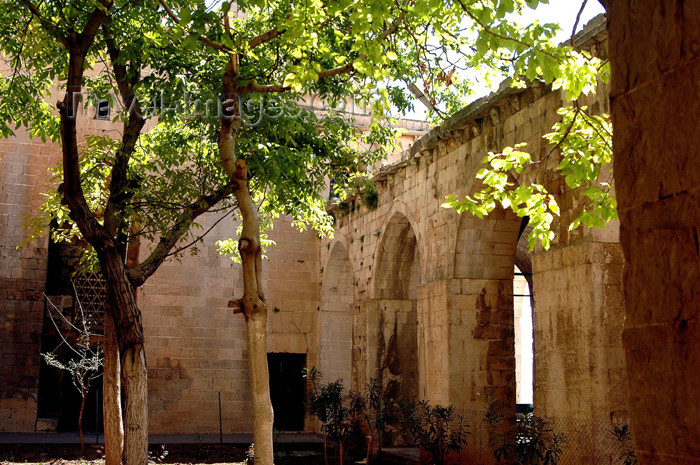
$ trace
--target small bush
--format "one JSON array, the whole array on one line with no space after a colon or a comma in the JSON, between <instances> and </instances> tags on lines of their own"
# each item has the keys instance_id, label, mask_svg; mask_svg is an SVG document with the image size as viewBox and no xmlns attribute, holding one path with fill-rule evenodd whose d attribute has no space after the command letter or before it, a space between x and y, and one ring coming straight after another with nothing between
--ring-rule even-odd
<instances>
[{"instance_id":1,"label":"small bush","mask_svg":"<svg viewBox=\"0 0 700 465\"><path fill-rule=\"evenodd\" d=\"M373 210L377 208L378 204L378 193L374 184L369 180L365 185L362 194L362 202L369 210Z\"/></svg>"},{"instance_id":2,"label":"small bush","mask_svg":"<svg viewBox=\"0 0 700 465\"><path fill-rule=\"evenodd\" d=\"M327 448L327 444L331 443L335 448L336 465L343 465L347 456L364 450L364 447L358 447L358 443L364 445L364 436L361 422L364 404L356 401L352 393L346 394L342 380L338 380L321 385L321 373L315 368L306 370L306 375L309 382L309 400L308 409L311 414L319 419L321 423L321 431L324 436L324 453L326 465L329 463Z\"/></svg>"},{"instance_id":3,"label":"small bush","mask_svg":"<svg viewBox=\"0 0 700 465\"><path fill-rule=\"evenodd\" d=\"M611 432L616 440L617 447L620 454L615 463L623 465L637 465L638 461L636 457L634 446L632 440L631 433L628 425L623 425L619 427L614 427Z\"/></svg>"},{"instance_id":4,"label":"small bush","mask_svg":"<svg viewBox=\"0 0 700 465\"><path fill-rule=\"evenodd\" d=\"M535 416L532 412L517 415L514 429L502 429L503 418L496 407L493 401L489 399L487 410L484 417L489 429L489 441L494 450L493 454L498 462L510 461L518 465L557 465L563 452L562 446L566 441L565 435L554 432L550 426L550 422L540 417Z\"/></svg>"},{"instance_id":5,"label":"small bush","mask_svg":"<svg viewBox=\"0 0 700 465\"><path fill-rule=\"evenodd\" d=\"M468 426L461 415L457 414L453 406L442 407L438 405L432 406L426 401L415 403L401 403L403 421L404 434L410 442L420 447L428 456L427 464L434 465L446 465L450 453L458 453L467 443Z\"/></svg>"}]
</instances>

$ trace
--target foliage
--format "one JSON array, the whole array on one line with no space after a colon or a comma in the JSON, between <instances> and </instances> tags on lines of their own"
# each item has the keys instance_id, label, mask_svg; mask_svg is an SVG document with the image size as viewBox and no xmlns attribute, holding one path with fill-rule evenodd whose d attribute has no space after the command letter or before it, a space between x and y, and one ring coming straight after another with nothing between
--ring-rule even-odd
<instances>
[{"instance_id":1,"label":"foliage","mask_svg":"<svg viewBox=\"0 0 700 465\"><path fill-rule=\"evenodd\" d=\"M496 208L510 209L520 217L528 217L532 230L528 238L529 249L533 250L538 239L544 248L548 249L553 238L552 224L555 216L560 214L559 206L554 195L549 192L544 185L533 182L519 182L522 174L530 175L559 149L559 163L556 169L569 189L577 189L583 200L580 212L568 227L570 231L581 225L588 227L604 227L607 222L617 218L617 202L611 189L612 173L612 148L611 144L612 130L608 115L589 115L586 107L571 106L558 109L558 114L562 116L562 121L555 124L552 132L543 136L553 147L543 159L533 160L530 154L521 150L526 144L517 144L513 147L506 147L501 153L495 154L491 152L481 161L488 166L477 171L477 179L482 181L484 187L473 195L460 199L455 196L448 196L447 201L443 206L454 209L460 213L467 211L481 219ZM600 179L601 172L607 176L606 180Z\"/></svg>"},{"instance_id":2,"label":"foliage","mask_svg":"<svg viewBox=\"0 0 700 465\"><path fill-rule=\"evenodd\" d=\"M467 443L468 426L462 416L458 414L453 406L444 407L439 405L432 406L426 401L421 401L417 403L400 403L403 416L402 421L404 429L404 433L412 443L420 447L428 456L427 464L444 465L448 463L449 454L459 452Z\"/></svg>"},{"instance_id":3,"label":"foliage","mask_svg":"<svg viewBox=\"0 0 700 465\"><path fill-rule=\"evenodd\" d=\"M566 440L565 436L552 430L548 421L529 412L525 414L517 414L514 428L505 427L503 418L492 399L487 399L487 409L484 415L484 421L487 425L489 432L489 444L493 449L494 458L499 462L513 462L519 465L556 465L559 461L563 452L562 447Z\"/></svg>"},{"instance_id":4,"label":"foliage","mask_svg":"<svg viewBox=\"0 0 700 465\"><path fill-rule=\"evenodd\" d=\"M559 59L560 63L551 89L565 92L566 99L573 104L561 108L556 112L563 118L552 126L552 132L542 136L551 143L551 148L546 155L534 160L530 153L520 150L527 144L523 143L504 148L500 153L489 152L482 162L486 166L478 171L477 177L483 184L476 192L463 198L448 196L443 206L454 209L460 213L467 211L480 218L497 208L509 209L521 217L527 217L532 228L528 240L529 249L533 250L538 241L548 250L555 235L552 226L555 216L559 216L560 211L554 195L538 180L547 168L550 156L557 160L556 170L569 189L577 189L583 200L580 212L567 227L572 230L580 226L604 228L607 222L617 218L617 202L611 189L612 175L611 161L612 149L612 128L608 114L595 115L576 101L580 96L596 93L598 82L609 82L609 63L603 61L587 52L568 49ZM516 85L525 84L517 77L512 81Z\"/></svg>"},{"instance_id":5,"label":"foliage","mask_svg":"<svg viewBox=\"0 0 700 465\"><path fill-rule=\"evenodd\" d=\"M544 247L548 248L555 234L550 230L554 214L559 215L559 207L553 195L549 194L544 186L535 183L519 185L513 179L513 172L517 175L521 174L527 165L532 164L531 155L520 150L525 144L521 144L514 147L506 147L502 153L496 154L490 152L481 162L490 164L490 168L481 168L477 174L477 178L481 180L485 186L482 190L461 200L454 196L448 196L444 207L453 208L459 213L467 211L478 217L482 218L498 207L512 209L519 217L530 217L529 224L534 228L528 239L530 249L534 248L537 238L541 241Z\"/></svg>"},{"instance_id":6,"label":"foliage","mask_svg":"<svg viewBox=\"0 0 700 465\"><path fill-rule=\"evenodd\" d=\"M248 448L246 452L246 457L245 455L244 463L248 464L254 462L255 452L254 444L251 444Z\"/></svg>"},{"instance_id":7,"label":"foliage","mask_svg":"<svg viewBox=\"0 0 700 465\"><path fill-rule=\"evenodd\" d=\"M622 465L637 465L638 463L636 456L634 445L632 439L631 432L628 425L623 425L621 426L614 426L611 432L615 439L619 454L615 462L616 463Z\"/></svg>"},{"instance_id":8,"label":"foliage","mask_svg":"<svg viewBox=\"0 0 700 465\"><path fill-rule=\"evenodd\" d=\"M569 188L580 190L580 195L588 200L582 211L569 225L569 229L576 229L581 223L587 227L603 227L609 220L617 218L617 202L611 190L612 174L611 164L612 160L612 129L609 115L588 115L586 106L561 108L558 112L562 117L562 121L554 125L553 132L543 136L561 151L561 161L557 168L560 172ZM607 180L600 179L602 174L608 176Z\"/></svg>"},{"instance_id":9,"label":"foliage","mask_svg":"<svg viewBox=\"0 0 700 465\"><path fill-rule=\"evenodd\" d=\"M362 426L367 434L367 451L368 461L373 449L373 444L376 444L380 455L381 453L383 435L389 431L389 425L391 418L390 408L385 405L385 394L382 385L378 379L370 378L369 382L365 385L365 390L360 392L350 392L351 404L351 409L357 417L362 418Z\"/></svg>"},{"instance_id":10,"label":"foliage","mask_svg":"<svg viewBox=\"0 0 700 465\"><path fill-rule=\"evenodd\" d=\"M212 7L202 1L182 0L170 3L162 0L169 22L163 27L173 42L183 48L191 58L184 59L176 72L187 81L204 84L199 91L204 96L217 94L222 72L232 56L237 56L236 86L256 110L255 117L242 115L247 124L237 134L237 153L251 165L251 173L262 183L258 191L270 196L270 205L261 206L260 210L281 211L310 214L309 223L315 227L325 217L312 209L289 205L290 199L323 208L308 188L285 193L286 188L317 179L315 170L323 166L324 156L306 161L298 171L297 161L275 144L279 139L294 137L298 130L287 116L299 114L295 104L302 96L329 109L318 124L326 138L340 133L343 142L330 145L342 155L330 161L336 171L348 170L344 180L349 182L390 149L395 135L389 125L379 124L392 108L400 113L413 106L404 89L396 82L417 83L434 104L433 116L448 115L461 108L465 97L471 95L475 82L473 70L485 79L504 73L512 75L516 84L539 79L549 83L587 90L590 86L588 74L577 71L589 69L597 64L594 58L551 42L558 25L535 23L523 26L516 21L525 8L536 8L538 0L439 1L423 0L398 5L389 0L327 2L247 1L234 5L228 2ZM328 118L351 119L348 104L369 105L374 121L364 135L353 134L349 126L329 125ZM342 147L352 148L355 153L348 154ZM293 175L293 183L282 176ZM315 185L315 193L325 190Z\"/></svg>"},{"instance_id":11,"label":"foliage","mask_svg":"<svg viewBox=\"0 0 700 465\"><path fill-rule=\"evenodd\" d=\"M166 449L165 445L161 445L161 449L158 453L151 451L148 452L149 460L149 462L156 463L163 463L169 454L168 450Z\"/></svg>"},{"instance_id":12,"label":"foliage","mask_svg":"<svg viewBox=\"0 0 700 465\"><path fill-rule=\"evenodd\" d=\"M376 209L378 204L378 193L374 184L369 180L365 185L361 195L363 204L370 210Z\"/></svg>"},{"instance_id":13,"label":"foliage","mask_svg":"<svg viewBox=\"0 0 700 465\"><path fill-rule=\"evenodd\" d=\"M129 241L143 240L153 244L181 223L183 213L189 206L197 203L204 193L214 192L226 184L219 162L217 150L202 132L204 128L193 125L185 126L181 123L158 124L141 138L141 143L129 161L126 175L130 181L120 205L121 214L132 227L128 231ZM105 135L87 135L83 145L79 165L83 188L88 206L98 217L103 217L110 198L110 182L116 154L120 146L119 142ZM52 229L52 239L56 242L75 242L83 240L77 224L70 219L70 210L63 200L62 191L50 188L59 183L63 177L63 166L59 165L52 169L53 175L44 195L45 199L33 216L26 218L25 225L29 230L25 244L46 234L47 225L54 221L62 227ZM196 253L206 231L194 220L182 233L179 246L168 252L171 257L180 257L185 250ZM82 265L85 270L99 267L95 253L88 243L84 245ZM227 198L208 211L220 212L223 218L236 212L236 203Z\"/></svg>"},{"instance_id":14,"label":"foliage","mask_svg":"<svg viewBox=\"0 0 700 465\"><path fill-rule=\"evenodd\" d=\"M362 430L360 422L365 408L364 402L352 393L346 393L342 381L338 380L324 384L320 384L321 374L315 367L306 370L305 374L309 383L309 398L308 411L321 422L321 430L324 435L324 449L328 440L335 445L337 456L337 464L342 465L350 448L352 440L362 436ZM328 457L326 452L326 464L328 464Z\"/></svg>"}]
</instances>

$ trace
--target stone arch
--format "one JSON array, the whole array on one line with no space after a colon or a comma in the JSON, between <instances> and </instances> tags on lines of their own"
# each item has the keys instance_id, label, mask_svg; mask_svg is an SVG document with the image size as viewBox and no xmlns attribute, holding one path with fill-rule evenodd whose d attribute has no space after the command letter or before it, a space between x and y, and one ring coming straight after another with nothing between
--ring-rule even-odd
<instances>
[{"instance_id":1,"label":"stone arch","mask_svg":"<svg viewBox=\"0 0 700 465\"><path fill-rule=\"evenodd\" d=\"M368 309L368 338L371 334L374 340L372 350L368 350L368 354L376 355L375 376L383 386L385 396L391 400L417 401L419 396L418 363L419 354L417 305L418 289L421 283L421 254L419 248L419 238L412 223L407 216L399 211L393 211L383 230L376 255L372 290L374 295L373 306Z\"/></svg>"},{"instance_id":2,"label":"stone arch","mask_svg":"<svg viewBox=\"0 0 700 465\"><path fill-rule=\"evenodd\" d=\"M489 395L497 402L504 413L515 413L515 377L513 283L517 244L522 228L522 220L510 211L496 209L482 220L468 213L462 214L459 223L454 258L454 280L449 297L448 310L450 325L450 347L455 349L450 354L450 399L454 402L478 409L481 396Z\"/></svg>"},{"instance_id":3,"label":"stone arch","mask_svg":"<svg viewBox=\"0 0 700 465\"><path fill-rule=\"evenodd\" d=\"M382 256L386 257L394 254L394 250L388 250L397 246L396 242L386 240L389 236L395 238L403 232L407 233L409 227L415 241L415 248L416 258L420 259L427 256L424 252L425 249L419 224L413 213L406 204L400 201L394 201L391 208L387 214L378 235L379 239L377 243L375 252L373 256L374 260L372 270L374 270L372 282L370 288L370 297L377 299L382 298L378 295L377 290L386 285L379 282L378 275L378 271L381 266ZM422 281L423 271L422 266L417 277ZM414 263L421 263L419 260Z\"/></svg>"},{"instance_id":4,"label":"stone arch","mask_svg":"<svg viewBox=\"0 0 700 465\"><path fill-rule=\"evenodd\" d=\"M395 212L387 223L380 238L375 261L373 293L375 298L382 299L405 300L417 298L417 291L421 278L421 262L417 236L411 222L405 215L399 212Z\"/></svg>"},{"instance_id":5,"label":"stone arch","mask_svg":"<svg viewBox=\"0 0 700 465\"><path fill-rule=\"evenodd\" d=\"M456 278L467 279L512 279L518 241L523 220L509 210L496 209L482 219L480 219L468 213L461 214L457 235L454 259L454 270Z\"/></svg>"},{"instance_id":6,"label":"stone arch","mask_svg":"<svg viewBox=\"0 0 700 465\"><path fill-rule=\"evenodd\" d=\"M353 335L353 310L355 301L353 279L354 274L346 243L341 240L336 240L331 243L329 248L330 252L323 273L319 311L319 368L326 382L342 379L348 387L351 382L352 370Z\"/></svg>"}]
</instances>

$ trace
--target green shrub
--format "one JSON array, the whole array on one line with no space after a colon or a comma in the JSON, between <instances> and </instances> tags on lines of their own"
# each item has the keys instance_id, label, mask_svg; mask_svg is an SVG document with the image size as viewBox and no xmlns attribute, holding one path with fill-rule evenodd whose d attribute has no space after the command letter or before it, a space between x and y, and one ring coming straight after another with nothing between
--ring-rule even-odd
<instances>
[{"instance_id":1,"label":"green shrub","mask_svg":"<svg viewBox=\"0 0 700 465\"><path fill-rule=\"evenodd\" d=\"M510 461L518 465L557 465L563 452L562 446L566 441L565 435L554 432L550 426L550 422L540 417L535 416L532 412L517 415L514 428L503 429L503 418L493 401L489 399L486 413L484 419L489 429L489 441L494 450L493 454L498 462Z\"/></svg>"},{"instance_id":2,"label":"green shrub","mask_svg":"<svg viewBox=\"0 0 700 465\"><path fill-rule=\"evenodd\" d=\"M404 434L413 444L418 446L426 453L428 461L426 463L432 465L446 465L450 453L458 453L467 443L468 426L461 415L457 414L453 406L444 407L439 405L431 406L426 400L416 403L402 403L401 405Z\"/></svg>"}]
</instances>

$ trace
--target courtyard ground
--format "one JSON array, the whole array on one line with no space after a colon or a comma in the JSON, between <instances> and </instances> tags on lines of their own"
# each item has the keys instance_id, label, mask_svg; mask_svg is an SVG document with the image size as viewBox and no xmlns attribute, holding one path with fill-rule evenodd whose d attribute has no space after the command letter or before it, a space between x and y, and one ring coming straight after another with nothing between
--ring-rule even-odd
<instances>
[{"instance_id":1,"label":"courtyard ground","mask_svg":"<svg viewBox=\"0 0 700 465\"><path fill-rule=\"evenodd\" d=\"M23 464L78 465L100 465L104 463L103 456L103 449L92 446L87 446L84 456L80 452L80 447L76 445L56 444L0 444L0 464L5 465ZM151 446L149 449L153 464L203 464L244 465L247 452L247 447L228 445L198 444ZM315 450L281 450L276 461L280 465L314 465L323 463L322 452Z\"/></svg>"}]
</instances>

